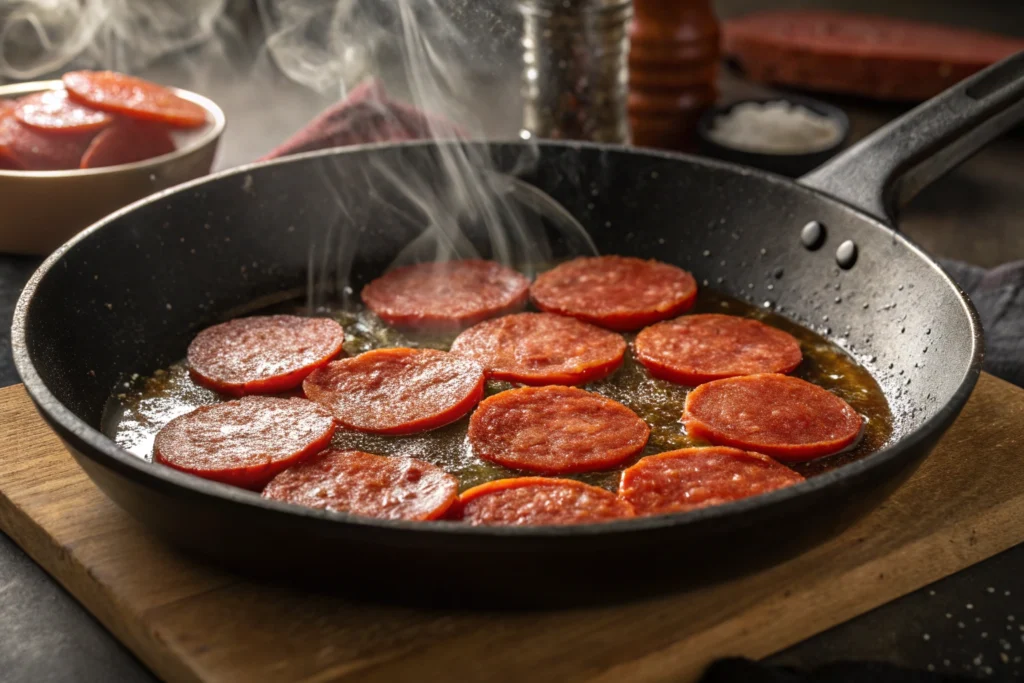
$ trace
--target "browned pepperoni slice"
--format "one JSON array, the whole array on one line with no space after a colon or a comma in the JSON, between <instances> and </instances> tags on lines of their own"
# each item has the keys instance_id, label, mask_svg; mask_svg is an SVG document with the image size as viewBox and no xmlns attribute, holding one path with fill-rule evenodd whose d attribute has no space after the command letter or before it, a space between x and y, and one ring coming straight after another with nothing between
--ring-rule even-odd
<instances>
[{"instance_id":1,"label":"browned pepperoni slice","mask_svg":"<svg viewBox=\"0 0 1024 683\"><path fill-rule=\"evenodd\" d=\"M563 384L584 384L607 376L621 365L626 348L625 340L619 335L571 318L544 313L519 313L480 323L461 334L452 345L451 352L481 362L490 378L532 385Z\"/></svg>"},{"instance_id":2,"label":"browned pepperoni slice","mask_svg":"<svg viewBox=\"0 0 1024 683\"><path fill-rule=\"evenodd\" d=\"M173 468L205 478L249 489L259 490L284 469L327 447L335 431L335 421L323 408L307 400L297 398L245 397L239 400L202 407L172 420L157 433L154 443L154 456L157 461Z\"/></svg>"},{"instance_id":3,"label":"browned pepperoni slice","mask_svg":"<svg viewBox=\"0 0 1024 683\"><path fill-rule=\"evenodd\" d=\"M80 160L94 133L59 134L55 135L42 133L20 123L15 116L9 114L0 117L0 157L8 168L32 171L45 171L75 169L79 167Z\"/></svg>"},{"instance_id":4,"label":"browned pepperoni slice","mask_svg":"<svg viewBox=\"0 0 1024 683\"><path fill-rule=\"evenodd\" d=\"M367 284L361 294L363 302L384 321L397 327L457 328L471 325L491 317L517 310L525 304L530 282L521 274L496 262L483 260L463 260L420 264L398 268Z\"/></svg>"},{"instance_id":5,"label":"browned pepperoni slice","mask_svg":"<svg viewBox=\"0 0 1024 683\"><path fill-rule=\"evenodd\" d=\"M654 515L686 511L726 503L778 489L805 480L802 476L764 455L725 447L682 449L645 457L622 473L619 495L631 504L638 515Z\"/></svg>"},{"instance_id":6,"label":"browned pepperoni slice","mask_svg":"<svg viewBox=\"0 0 1024 683\"><path fill-rule=\"evenodd\" d=\"M277 475L263 491L263 497L309 507L382 519L433 520L442 516L457 499L458 483L456 478L431 464L412 458L387 457L358 451L329 450L319 454Z\"/></svg>"},{"instance_id":7,"label":"browned pepperoni slice","mask_svg":"<svg viewBox=\"0 0 1024 683\"><path fill-rule=\"evenodd\" d=\"M687 396L683 421L689 434L717 444L761 452L787 462L799 462L841 450L854 442L859 435L864 420L844 400L824 389L801 379L779 374L757 374L709 382L698 387Z\"/></svg>"},{"instance_id":8,"label":"browned pepperoni slice","mask_svg":"<svg viewBox=\"0 0 1024 683\"><path fill-rule=\"evenodd\" d=\"M494 481L469 489L462 494L452 516L473 525L533 526L582 524L604 522L633 516L633 510L627 502L606 490L572 480L537 477L523 477Z\"/></svg>"},{"instance_id":9,"label":"browned pepperoni slice","mask_svg":"<svg viewBox=\"0 0 1024 683\"><path fill-rule=\"evenodd\" d=\"M723 378L750 374L773 373L789 373L803 360L799 342L787 333L755 320L736 316L716 314L700 314L686 316L656 324L641 331L634 341L635 355L654 377L691 386Z\"/></svg>"},{"instance_id":10,"label":"browned pepperoni slice","mask_svg":"<svg viewBox=\"0 0 1024 683\"><path fill-rule=\"evenodd\" d=\"M464 416L478 403L483 394L485 380L483 369L478 363L442 351L394 348L369 351L358 356L330 363L312 373L302 385L309 398L327 407L342 425L350 429L381 434L408 434L430 430L450 423Z\"/></svg>"},{"instance_id":11,"label":"browned pepperoni slice","mask_svg":"<svg viewBox=\"0 0 1024 683\"><path fill-rule=\"evenodd\" d=\"M80 168L99 168L143 161L171 153L177 148L167 129L155 124L122 120L102 131L95 137L83 155Z\"/></svg>"},{"instance_id":12,"label":"browned pepperoni slice","mask_svg":"<svg viewBox=\"0 0 1024 683\"><path fill-rule=\"evenodd\" d=\"M295 388L315 369L326 364L342 350L344 335L342 327L332 319L277 315L240 318L210 327L200 332L189 346L187 358L192 375L196 382L220 392L236 396L259 393L275 393Z\"/></svg>"},{"instance_id":13,"label":"browned pepperoni slice","mask_svg":"<svg viewBox=\"0 0 1024 683\"><path fill-rule=\"evenodd\" d=\"M545 311L569 316L614 330L635 330L655 322L676 316L691 308L696 298L697 286L691 274L677 267L653 260L616 256L578 257L538 276L529 292L535 305Z\"/></svg>"},{"instance_id":14,"label":"browned pepperoni slice","mask_svg":"<svg viewBox=\"0 0 1024 683\"><path fill-rule=\"evenodd\" d=\"M603 396L572 387L549 386L547 387L514 389L497 394L483 401L470 419L468 438L474 452L479 458L511 468L546 474L584 472L614 467L640 452L646 444L651 431L646 423L624 405Z\"/></svg>"},{"instance_id":15,"label":"browned pepperoni slice","mask_svg":"<svg viewBox=\"0 0 1024 683\"><path fill-rule=\"evenodd\" d=\"M114 120L111 115L69 100L66 90L61 89L37 93L23 97L18 102L14 114L22 124L46 133L72 133L95 132L109 125Z\"/></svg>"}]
</instances>

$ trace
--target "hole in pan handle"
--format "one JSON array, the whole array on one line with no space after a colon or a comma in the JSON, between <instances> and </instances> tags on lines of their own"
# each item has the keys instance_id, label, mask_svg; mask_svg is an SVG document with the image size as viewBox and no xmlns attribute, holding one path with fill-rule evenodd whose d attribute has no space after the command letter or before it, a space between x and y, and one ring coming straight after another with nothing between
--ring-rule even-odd
<instances>
[{"instance_id":1,"label":"hole in pan handle","mask_svg":"<svg viewBox=\"0 0 1024 683\"><path fill-rule=\"evenodd\" d=\"M832 196L894 226L898 209L926 186L974 154L995 138L1024 120L1024 52L1020 52L964 80L876 131L817 169L800 178L799 183Z\"/></svg>"}]
</instances>

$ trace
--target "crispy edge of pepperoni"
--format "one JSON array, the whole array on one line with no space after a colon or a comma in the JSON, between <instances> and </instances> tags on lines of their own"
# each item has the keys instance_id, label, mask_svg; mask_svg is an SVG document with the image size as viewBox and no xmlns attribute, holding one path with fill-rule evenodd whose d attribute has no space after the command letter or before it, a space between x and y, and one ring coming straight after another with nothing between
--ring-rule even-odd
<instances>
[{"instance_id":1,"label":"crispy edge of pepperoni","mask_svg":"<svg viewBox=\"0 0 1024 683\"><path fill-rule=\"evenodd\" d=\"M240 383L217 380L209 376L189 363L189 375L195 383L219 393L234 397L241 397L249 395L271 394L284 392L300 387L305 379L314 371L323 367L334 360L342 352L345 338L343 329L338 323L339 340L330 354L293 371L257 380L253 380ZM212 330L226 323L221 323L202 330L199 334ZM308 318L308 320L324 320L321 318ZM236 318L235 320L244 320L244 318Z\"/></svg>"},{"instance_id":2,"label":"crispy edge of pepperoni","mask_svg":"<svg viewBox=\"0 0 1024 683\"><path fill-rule=\"evenodd\" d=\"M673 303L662 310L650 308L622 313L611 313L600 315L592 314L578 309L554 304L550 301L544 301L545 276L554 272L559 266L538 276L530 288L530 299L537 308L543 311L575 318L600 327L621 332L634 331L661 321L679 316L688 311L695 305L699 288L691 272L677 266L652 259L645 260L660 265L675 268L684 273L692 288L687 296ZM598 260L606 257L580 257L588 259ZM541 297L536 296L538 289L542 292ZM577 259L559 265L571 263ZM636 259L642 261L646 259Z\"/></svg>"},{"instance_id":3,"label":"crispy edge of pepperoni","mask_svg":"<svg viewBox=\"0 0 1024 683\"><path fill-rule=\"evenodd\" d=\"M199 128L207 123L207 112L203 107L177 95L167 87L142 79L111 71L77 71L64 74L62 80L69 95L74 100L96 109L137 119L158 122L181 128ZM120 90L128 90L134 93L133 97L125 97ZM139 105L139 96L146 106Z\"/></svg>"},{"instance_id":4,"label":"crispy edge of pepperoni","mask_svg":"<svg viewBox=\"0 0 1024 683\"><path fill-rule=\"evenodd\" d=\"M420 433L443 427L462 418L473 410L483 397L486 385L486 375L479 363L447 352L430 349L399 348L374 349L350 358L330 362L317 369L303 381L303 390L305 395L333 413L329 404L322 401L324 394L334 394L333 390L321 388L318 384L318 373L329 372L332 365L357 360L369 354L400 354L425 352L450 355L461 361L475 364L479 370L479 375L472 389L464 397L447 409L419 419L382 429L369 429L354 424L335 415L335 419L346 429L367 433L396 436Z\"/></svg>"},{"instance_id":5,"label":"crispy edge of pepperoni","mask_svg":"<svg viewBox=\"0 0 1024 683\"><path fill-rule=\"evenodd\" d=\"M720 379L753 374L775 373L788 374L797 368L803 360L799 342L796 338L782 330L750 318L720 314L698 314L675 319L663 321L647 327L640 331L633 343L634 356L648 371L653 377L688 386L695 386ZM756 372L722 373L699 372L696 367L685 369L664 361L645 350L646 342L652 335L660 333L664 329L691 318L691 317L711 315L753 322L786 337L792 341L795 354L792 362L780 365L776 368L764 369Z\"/></svg>"},{"instance_id":6,"label":"crispy edge of pepperoni","mask_svg":"<svg viewBox=\"0 0 1024 683\"><path fill-rule=\"evenodd\" d=\"M461 493L455 503L446 514L445 519L453 521L465 521L465 505L475 500L488 495L509 489L539 486L548 487L570 487L576 489L581 489L600 496L610 502L615 501L621 505L621 514L611 517L602 517L586 523L599 523L635 517L635 513L631 504L619 496L607 490L572 479L535 476L522 476L489 481L471 488Z\"/></svg>"},{"instance_id":7,"label":"crispy edge of pepperoni","mask_svg":"<svg viewBox=\"0 0 1024 683\"><path fill-rule=\"evenodd\" d=\"M632 481L661 461L699 457L712 451L740 460L759 463L777 472L787 474L791 482L769 490L774 490L805 481L803 476L782 464L763 454L727 446L711 446L679 449L646 456L633 465L625 469L620 475L619 496L631 503L637 516L645 516L680 513L728 503L769 492L751 493L720 502L704 503L686 506L682 505L674 509L672 504L659 506L657 510L650 511L642 509L634 499Z\"/></svg>"},{"instance_id":8,"label":"crispy edge of pepperoni","mask_svg":"<svg viewBox=\"0 0 1024 683\"><path fill-rule=\"evenodd\" d=\"M524 308L529 300L530 282L523 274L498 262L485 259L464 259L444 263L493 263L508 272L503 273L510 281L514 280L519 285L517 294L506 304L501 306L481 307L473 313L459 316L429 315L421 313L394 313L387 309L394 304L384 302L377 290L389 278L403 272L419 268L436 266L436 263L426 263L403 266L383 274L366 284L361 291L360 296L365 305L387 324L400 329L433 332L451 332L461 330L489 319L519 312Z\"/></svg>"},{"instance_id":9,"label":"crispy edge of pepperoni","mask_svg":"<svg viewBox=\"0 0 1024 683\"><path fill-rule=\"evenodd\" d=\"M861 437L864 427L864 419L843 399L812 383L785 375L769 373L729 378L703 384L694 389L687 395L682 420L688 434L715 444L764 454L783 462L801 462L837 453L852 445ZM732 437L690 413L691 404L700 400L704 394L714 389L718 383L742 381L756 381L763 377L783 378L801 382L825 393L842 404L836 406L846 415L851 414L858 419L858 428L850 434L834 440L804 444L762 444L739 438ZM822 395L822 400L831 400Z\"/></svg>"},{"instance_id":10,"label":"crispy edge of pepperoni","mask_svg":"<svg viewBox=\"0 0 1024 683\"><path fill-rule=\"evenodd\" d=\"M620 402L600 394L575 387L556 385L549 385L541 387L529 387L507 390L491 396L485 399L471 417L467 438L478 458L507 468L536 474L555 475L575 474L613 469L643 451L650 437L650 426L634 411ZM533 396L542 395L551 392L579 394L581 398L590 399L613 408L625 418L627 412L631 417L635 426L643 428L643 439L637 446L624 445L611 450L621 451L615 455L610 455L606 452L603 458L561 467L544 466L535 464L526 465L521 461L508 456L504 450L500 453L490 452L484 454L478 445L486 441L481 437L474 438L473 434L481 429L480 423L487 419L489 410L493 411L495 405L501 405L507 413L509 409L508 403L518 400L523 396Z\"/></svg>"},{"instance_id":11,"label":"crispy edge of pepperoni","mask_svg":"<svg viewBox=\"0 0 1024 683\"><path fill-rule=\"evenodd\" d=\"M458 499L458 481L456 477L437 466L419 459L387 456L356 450L326 449L279 473L267 484L262 493L264 498L315 509L334 509L323 507L308 506L301 502L293 500L292 489L284 490L292 478L300 478L303 487L320 486L327 482L342 484L350 483L351 478L339 479L337 472L313 471L312 476L306 471L315 469L320 461L329 458L346 458L352 456L379 459L389 465L400 462L413 463L435 475L440 475L440 479L450 485L442 503L425 510L422 514L414 516L384 517L360 511L342 510L337 511L357 516L378 519L401 519L413 521L432 521L444 518L450 509Z\"/></svg>"},{"instance_id":12,"label":"crispy edge of pepperoni","mask_svg":"<svg viewBox=\"0 0 1024 683\"><path fill-rule=\"evenodd\" d=\"M610 331L580 320L565 316L556 316L592 328L602 335L614 335L621 343L620 348L615 356L589 364L581 370L574 372L567 370L531 373L515 370L492 368L481 360L460 347L460 339L462 345L469 345L471 340L475 341L474 335L481 334L480 328L497 324L506 317L483 321L465 331L456 338L451 347L451 352L481 362L484 366L489 379L506 381L531 386L559 385L574 386L582 385L605 378L617 370L623 363L628 345L622 337ZM525 313L517 315L556 315L547 313Z\"/></svg>"},{"instance_id":13,"label":"crispy edge of pepperoni","mask_svg":"<svg viewBox=\"0 0 1024 683\"><path fill-rule=\"evenodd\" d=\"M162 452L159 446L160 434L172 424L190 417L198 411L208 411L226 404L218 403L200 407L189 413L174 418L158 432L154 441L154 461L173 469L201 478L249 490L258 491L277 475L286 469L323 450L329 446L337 428L337 422L332 419L329 427L323 436L314 440L305 447L297 450L289 457L256 466L248 466L217 470L202 470L194 468L187 468L175 463ZM327 417L331 416L319 406L317 406ZM290 400L288 399L271 399L275 400Z\"/></svg>"}]
</instances>

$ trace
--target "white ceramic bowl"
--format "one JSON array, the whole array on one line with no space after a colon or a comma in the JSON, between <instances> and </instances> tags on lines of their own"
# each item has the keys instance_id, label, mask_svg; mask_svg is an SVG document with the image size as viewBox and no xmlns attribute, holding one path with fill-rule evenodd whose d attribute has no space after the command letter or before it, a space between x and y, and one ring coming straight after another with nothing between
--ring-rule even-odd
<instances>
[{"instance_id":1,"label":"white ceramic bowl","mask_svg":"<svg viewBox=\"0 0 1024 683\"><path fill-rule=\"evenodd\" d=\"M201 128L172 132L177 148L174 152L135 163L94 169L50 171L22 171L0 170L0 253L43 255L52 251L83 229L117 209L158 191L208 174L212 168L218 145L226 124L224 113L214 102L198 94L183 90L170 88L178 95L203 107L207 113L207 124ZM31 82L0 86L0 99L13 99L36 92L64 88L62 81Z\"/></svg>"}]
</instances>

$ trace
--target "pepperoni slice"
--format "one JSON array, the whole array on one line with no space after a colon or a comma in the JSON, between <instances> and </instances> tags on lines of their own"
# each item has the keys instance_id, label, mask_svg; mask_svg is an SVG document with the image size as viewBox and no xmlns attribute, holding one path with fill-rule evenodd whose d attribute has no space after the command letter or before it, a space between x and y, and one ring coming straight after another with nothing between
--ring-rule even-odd
<instances>
[{"instance_id":1,"label":"pepperoni slice","mask_svg":"<svg viewBox=\"0 0 1024 683\"><path fill-rule=\"evenodd\" d=\"M23 97L18 102L13 115L23 124L46 133L72 133L95 132L112 123L113 117L109 114L70 100L66 91L62 89L41 92Z\"/></svg>"},{"instance_id":2,"label":"pepperoni slice","mask_svg":"<svg viewBox=\"0 0 1024 683\"><path fill-rule=\"evenodd\" d=\"M4 141L4 132L6 129L3 122L7 117L12 116L16 105L13 101L7 100L0 100L0 170L22 170L22 166L11 154L8 147Z\"/></svg>"},{"instance_id":3,"label":"pepperoni slice","mask_svg":"<svg viewBox=\"0 0 1024 683\"><path fill-rule=\"evenodd\" d=\"M472 325L485 319L520 309L526 303L530 282L521 274L496 262L483 260L462 260L420 264L398 268L367 284L361 294L364 303L384 321L397 327L458 328Z\"/></svg>"},{"instance_id":4,"label":"pepperoni slice","mask_svg":"<svg viewBox=\"0 0 1024 683\"><path fill-rule=\"evenodd\" d=\"M161 125L125 120L121 120L110 127L102 131L94 138L81 159L80 167L84 169L114 166L152 159L175 151L176 146L169 132Z\"/></svg>"},{"instance_id":5,"label":"pepperoni slice","mask_svg":"<svg viewBox=\"0 0 1024 683\"><path fill-rule=\"evenodd\" d=\"M637 336L634 343L635 355L654 377L690 386L728 377L766 373L789 373L803 360L799 342L787 333L752 319L722 314L697 314L659 323L644 329Z\"/></svg>"},{"instance_id":6,"label":"pepperoni slice","mask_svg":"<svg viewBox=\"0 0 1024 683\"><path fill-rule=\"evenodd\" d=\"M323 408L307 400L298 398L246 397L239 400L201 407L172 420L156 434L154 445L155 460L170 467L208 479L249 489L259 490L284 469L327 447L335 431L335 421Z\"/></svg>"},{"instance_id":7,"label":"pepperoni slice","mask_svg":"<svg viewBox=\"0 0 1024 683\"><path fill-rule=\"evenodd\" d=\"M433 520L442 517L458 497L458 482L456 478L431 464L412 458L387 457L358 451L327 450L277 475L263 491L263 497L304 506L382 519Z\"/></svg>"},{"instance_id":8,"label":"pepperoni slice","mask_svg":"<svg viewBox=\"0 0 1024 683\"><path fill-rule=\"evenodd\" d=\"M336 321L326 318L309 318L285 315L241 317L200 331L188 348L187 358L192 377L199 384L223 393L235 396L259 393L275 393L295 388L315 369L326 364L341 352L344 339L343 329Z\"/></svg>"},{"instance_id":9,"label":"pepperoni slice","mask_svg":"<svg viewBox=\"0 0 1024 683\"><path fill-rule=\"evenodd\" d=\"M442 351L401 348L371 350L355 357L333 362L313 372L303 383L303 389L308 397L329 409L343 426L360 431L384 434L412 434L443 426L461 418L475 406L483 395L485 380L483 369L478 363Z\"/></svg>"},{"instance_id":10,"label":"pepperoni slice","mask_svg":"<svg viewBox=\"0 0 1024 683\"><path fill-rule=\"evenodd\" d=\"M470 419L468 438L476 457L511 468L545 474L586 472L614 467L640 452L646 444L650 433L648 425L624 405L603 396L572 387L550 386L546 387L514 389L497 394L483 401Z\"/></svg>"},{"instance_id":11,"label":"pepperoni slice","mask_svg":"<svg viewBox=\"0 0 1024 683\"><path fill-rule=\"evenodd\" d=\"M863 418L844 400L824 389L801 379L779 374L757 374L714 381L697 387L687 396L683 421L689 434L717 444L757 451L787 462L799 462L841 450L854 442L860 434Z\"/></svg>"},{"instance_id":12,"label":"pepperoni slice","mask_svg":"<svg viewBox=\"0 0 1024 683\"><path fill-rule=\"evenodd\" d=\"M451 348L451 352L481 362L490 378L532 385L565 384L582 384L600 379L610 374L621 365L626 348L625 340L619 335L571 318L545 313L521 313L483 322L458 335Z\"/></svg>"},{"instance_id":13,"label":"pepperoni slice","mask_svg":"<svg viewBox=\"0 0 1024 683\"><path fill-rule=\"evenodd\" d=\"M622 473L619 491L619 495L631 504L638 515L655 515L692 510L726 503L761 494L804 481L802 476L764 455L725 447L707 447L682 449L645 457Z\"/></svg>"},{"instance_id":14,"label":"pepperoni slice","mask_svg":"<svg viewBox=\"0 0 1024 683\"><path fill-rule=\"evenodd\" d=\"M199 105L180 97L167 88L145 80L114 72L77 71L64 74L62 79L70 97L74 100L99 110L121 114L138 119L154 121L185 128L197 128L206 123L206 111Z\"/></svg>"},{"instance_id":15,"label":"pepperoni slice","mask_svg":"<svg viewBox=\"0 0 1024 683\"><path fill-rule=\"evenodd\" d=\"M90 132L84 133L52 135L44 134L20 123L16 116L8 114L0 117L0 161L4 166L18 170L43 171L77 169L83 154L94 134Z\"/></svg>"},{"instance_id":16,"label":"pepperoni slice","mask_svg":"<svg viewBox=\"0 0 1024 683\"><path fill-rule=\"evenodd\" d=\"M580 257L564 263L537 277L530 291L533 302L541 310L571 316L606 328L623 331L636 330L655 322L676 316L691 308L696 298L697 286L691 274L677 267L653 260L617 256Z\"/></svg>"},{"instance_id":17,"label":"pepperoni slice","mask_svg":"<svg viewBox=\"0 0 1024 683\"><path fill-rule=\"evenodd\" d=\"M536 477L522 477L494 481L469 489L462 494L452 516L473 525L533 526L596 523L631 517L634 511L629 503L609 491L573 480Z\"/></svg>"}]
</instances>

